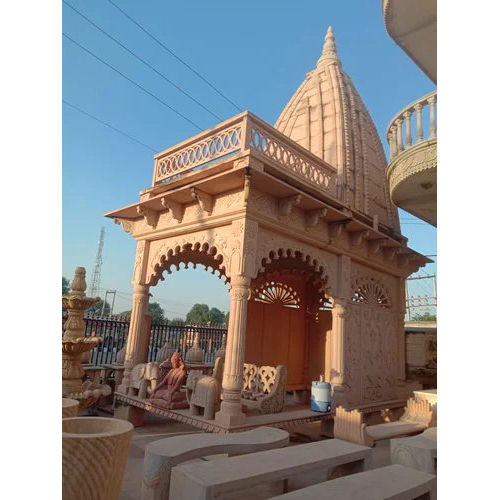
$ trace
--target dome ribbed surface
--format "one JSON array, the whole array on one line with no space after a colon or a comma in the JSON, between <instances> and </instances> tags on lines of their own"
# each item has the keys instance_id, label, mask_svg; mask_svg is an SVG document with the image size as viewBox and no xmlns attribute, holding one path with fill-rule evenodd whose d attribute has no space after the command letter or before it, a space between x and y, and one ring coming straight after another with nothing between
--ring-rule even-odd
<instances>
[{"instance_id":1,"label":"dome ribbed surface","mask_svg":"<svg viewBox=\"0 0 500 500\"><path fill-rule=\"evenodd\" d=\"M338 172L338 194L343 202L349 207L372 217L377 215L379 223L400 231L397 209L390 200L388 182L386 176L386 161L384 151L374 124L361 98L349 77L342 69L338 56L331 26L326 35L322 53L315 69L307 74L305 79L285 107L275 125L278 130L325 161L336 167Z\"/></svg>"}]
</instances>

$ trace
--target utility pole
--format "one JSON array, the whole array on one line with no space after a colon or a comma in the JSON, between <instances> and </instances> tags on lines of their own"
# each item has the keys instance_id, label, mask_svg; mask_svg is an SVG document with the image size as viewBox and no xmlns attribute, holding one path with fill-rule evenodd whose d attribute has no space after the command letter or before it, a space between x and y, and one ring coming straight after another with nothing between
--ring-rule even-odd
<instances>
[{"instance_id":1,"label":"utility pole","mask_svg":"<svg viewBox=\"0 0 500 500\"><path fill-rule=\"evenodd\" d=\"M102 262L102 252L104 241L104 236L105 232L104 227L101 227L96 256L94 263L93 268L91 283L89 290L89 297L97 297L99 294L101 274Z\"/></svg>"},{"instance_id":2,"label":"utility pole","mask_svg":"<svg viewBox=\"0 0 500 500\"><path fill-rule=\"evenodd\" d=\"M116 290L106 290L104 298L101 309L101 316L103 316L104 315L105 305L107 301L108 294L113 296L112 302L110 308L110 313L108 314L112 315L113 314L114 306L116 295Z\"/></svg>"}]
</instances>

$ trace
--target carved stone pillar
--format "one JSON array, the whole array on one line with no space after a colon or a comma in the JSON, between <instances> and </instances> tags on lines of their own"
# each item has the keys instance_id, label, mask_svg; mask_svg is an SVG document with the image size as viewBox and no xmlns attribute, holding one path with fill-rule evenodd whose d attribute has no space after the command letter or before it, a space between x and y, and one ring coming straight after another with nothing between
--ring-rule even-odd
<instances>
[{"instance_id":1,"label":"carved stone pillar","mask_svg":"<svg viewBox=\"0 0 500 500\"><path fill-rule=\"evenodd\" d=\"M399 298L398 311L396 314L396 330L398 337L398 362L397 375L398 379L402 381L406 380L406 335L404 326L406 313L406 280L401 277L399 284Z\"/></svg>"},{"instance_id":2,"label":"carved stone pillar","mask_svg":"<svg viewBox=\"0 0 500 500\"><path fill-rule=\"evenodd\" d=\"M347 305L346 300L336 299L332 311L332 343L331 350L332 368L331 373L333 377L331 381L332 385L332 407L346 404L345 385L345 368L346 348L347 344L346 337L346 325Z\"/></svg>"},{"instance_id":3,"label":"carved stone pillar","mask_svg":"<svg viewBox=\"0 0 500 500\"><path fill-rule=\"evenodd\" d=\"M241 408L241 391L243 387L243 367L245 355L245 341L248 300L250 296L250 278L243 276L235 276L231 278L230 301L230 309L227 341L226 345L224 369L222 385L223 393L223 399L220 410L216 415L216 422L225 426L235 425L243 422L245 418Z\"/></svg>"},{"instance_id":4,"label":"carved stone pillar","mask_svg":"<svg viewBox=\"0 0 500 500\"><path fill-rule=\"evenodd\" d=\"M134 284L133 293L133 304L131 314L129 330L128 334L123 377L122 382L118 389L119 392L125 393L130 385L132 368L138 363L145 361L144 359L140 359L144 356L143 341L143 334L147 320L146 316L148 311L149 293L149 285Z\"/></svg>"}]
</instances>

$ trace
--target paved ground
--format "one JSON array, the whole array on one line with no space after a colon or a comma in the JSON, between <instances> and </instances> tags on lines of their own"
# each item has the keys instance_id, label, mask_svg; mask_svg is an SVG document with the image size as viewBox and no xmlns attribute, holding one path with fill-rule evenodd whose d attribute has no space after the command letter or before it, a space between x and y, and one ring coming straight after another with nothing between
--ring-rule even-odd
<instances>
[{"instance_id":1,"label":"paved ground","mask_svg":"<svg viewBox=\"0 0 500 500\"><path fill-rule=\"evenodd\" d=\"M147 415L145 419L145 425L134 430L125 476L122 485L120 500L136 500L140 499L143 460L145 447L148 443L161 438L184 433L195 433L201 431L191 426L151 415ZM297 433L292 434L290 446L293 446L323 438L319 435L320 423L310 423L297 427ZM281 492L277 489L280 485L267 484L256 489L240 492L232 498L243 500L254 500L268 498ZM325 471L319 471L288 480L289 491L325 480ZM373 462L373 468L381 467L390 463L389 440L378 442L374 449ZM219 456L206 458L215 461Z\"/></svg>"}]
</instances>

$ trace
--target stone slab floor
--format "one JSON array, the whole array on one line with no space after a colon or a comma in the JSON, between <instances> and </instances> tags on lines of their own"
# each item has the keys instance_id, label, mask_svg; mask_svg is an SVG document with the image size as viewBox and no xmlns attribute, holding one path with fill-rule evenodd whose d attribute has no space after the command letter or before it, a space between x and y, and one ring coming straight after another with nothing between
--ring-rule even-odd
<instances>
[{"instance_id":1,"label":"stone slab floor","mask_svg":"<svg viewBox=\"0 0 500 500\"><path fill-rule=\"evenodd\" d=\"M147 415L145 419L145 425L134 430L129 456L121 491L120 500L136 500L140 499L143 460L145 448L148 443L165 437L188 433L202 432L194 427L171 420L157 417L153 415ZM265 499L280 493L281 484L266 484L248 491L241 491L225 498L249 500ZM319 434L320 426L319 422L306 424L296 428L296 432L290 436L291 446L323 439ZM320 470L309 474L294 478L289 480L289 491L320 482L325 480L325 471ZM378 442L373 451L373 469L390 464L390 453L389 440ZM218 460L220 456L205 457L204 460Z\"/></svg>"}]
</instances>

